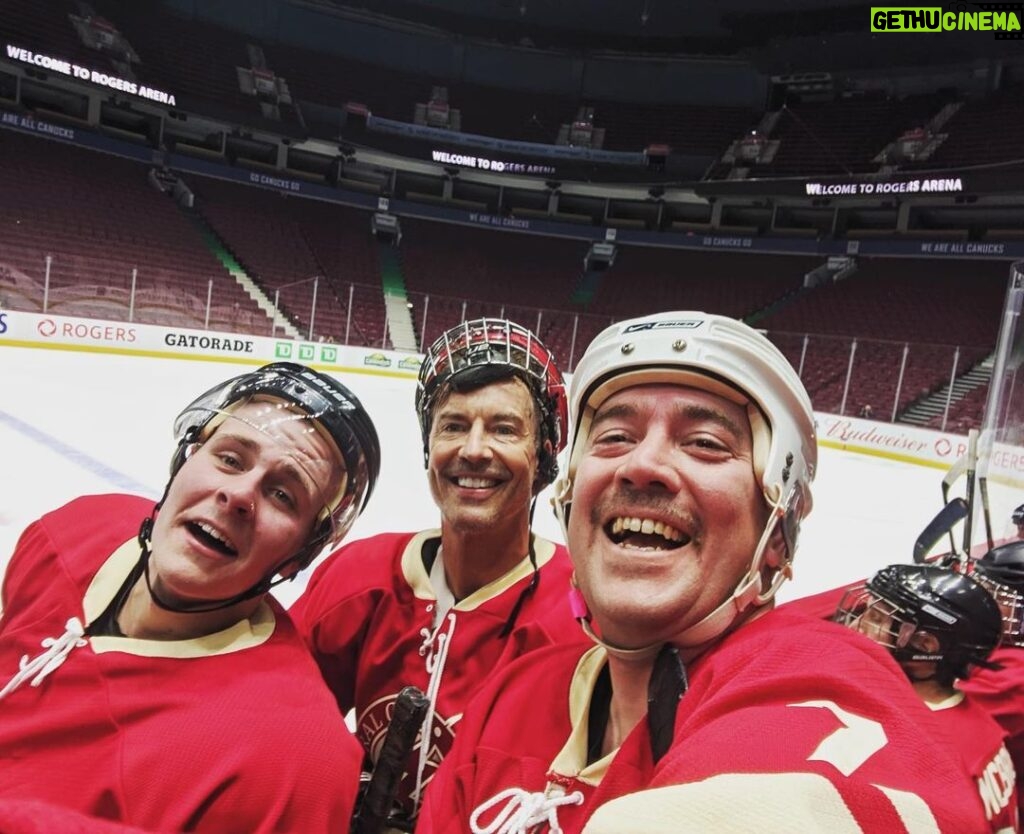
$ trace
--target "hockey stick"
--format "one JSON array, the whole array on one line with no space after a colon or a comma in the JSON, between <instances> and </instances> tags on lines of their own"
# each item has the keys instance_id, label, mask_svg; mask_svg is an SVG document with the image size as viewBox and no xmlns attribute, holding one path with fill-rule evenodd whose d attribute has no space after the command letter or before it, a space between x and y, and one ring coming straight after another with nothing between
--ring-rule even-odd
<instances>
[{"instance_id":1,"label":"hockey stick","mask_svg":"<svg viewBox=\"0 0 1024 834\"><path fill-rule=\"evenodd\" d=\"M976 473L978 490L980 494L983 519L985 527L985 533L988 551L994 547L994 543L988 487L988 474L991 461L992 449L992 432L982 431L978 438L977 445L977 452Z\"/></svg>"},{"instance_id":2,"label":"hockey stick","mask_svg":"<svg viewBox=\"0 0 1024 834\"><path fill-rule=\"evenodd\" d=\"M975 506L975 486L977 461L978 429L970 429L968 435L968 447L966 455L967 463L965 495L968 511L964 522L962 554L964 559L969 558L971 547Z\"/></svg>"},{"instance_id":3,"label":"hockey stick","mask_svg":"<svg viewBox=\"0 0 1024 834\"><path fill-rule=\"evenodd\" d=\"M391 720L374 770L352 822L351 834L380 834L388 823L400 782L405 771L409 755L413 748L430 700L416 686L405 686L397 696Z\"/></svg>"},{"instance_id":4,"label":"hockey stick","mask_svg":"<svg viewBox=\"0 0 1024 834\"><path fill-rule=\"evenodd\" d=\"M966 454L958 458L951 466L942 479L941 485L943 505L949 506L950 502L949 492L951 487L967 470L968 459ZM957 549L952 528L960 519L950 522L948 529L950 553L955 553ZM915 562L917 550L915 546ZM928 550L933 546L933 541Z\"/></svg>"},{"instance_id":5,"label":"hockey stick","mask_svg":"<svg viewBox=\"0 0 1024 834\"><path fill-rule=\"evenodd\" d=\"M992 528L988 489L988 478L979 474L978 481L978 485L982 501L982 507L986 533L987 549L990 550L994 547L994 540Z\"/></svg>"},{"instance_id":6,"label":"hockey stick","mask_svg":"<svg viewBox=\"0 0 1024 834\"><path fill-rule=\"evenodd\" d=\"M915 563L920 564L930 561L934 561L941 557L933 557L927 560L927 555L935 545L944 535L949 534L952 538L952 531L956 524L966 518L969 513L968 503L962 497L957 497L944 505L924 529L915 541L913 549L913 558ZM951 558L955 558L955 551L947 555Z\"/></svg>"}]
</instances>

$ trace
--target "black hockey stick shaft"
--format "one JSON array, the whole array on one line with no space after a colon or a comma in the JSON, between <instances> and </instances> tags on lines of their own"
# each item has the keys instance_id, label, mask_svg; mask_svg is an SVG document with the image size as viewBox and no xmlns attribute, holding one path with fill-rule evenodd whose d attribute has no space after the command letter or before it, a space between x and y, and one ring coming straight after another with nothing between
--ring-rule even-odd
<instances>
[{"instance_id":1,"label":"black hockey stick shaft","mask_svg":"<svg viewBox=\"0 0 1024 834\"><path fill-rule=\"evenodd\" d=\"M380 834L384 829L393 809L394 800L410 754L413 749L430 701L416 686L404 687L397 697L389 726L380 753L361 803L352 823L351 834Z\"/></svg>"},{"instance_id":2,"label":"black hockey stick shaft","mask_svg":"<svg viewBox=\"0 0 1024 834\"><path fill-rule=\"evenodd\" d=\"M935 545L944 535L952 533L953 527L967 516L969 510L967 502L962 497L956 497L942 507L935 517L931 520L918 537L914 544L913 553L914 562L920 564L928 561L927 555Z\"/></svg>"},{"instance_id":3,"label":"black hockey stick shaft","mask_svg":"<svg viewBox=\"0 0 1024 834\"><path fill-rule=\"evenodd\" d=\"M942 499L945 506L950 504L949 492L953 484L966 472L968 455L964 454L955 461L942 479ZM952 528L960 519L956 519L948 524L947 530L949 539L949 553L956 554L957 547ZM936 542L932 542L924 552L929 551ZM917 550L915 546L915 561L917 561Z\"/></svg>"},{"instance_id":4,"label":"black hockey stick shaft","mask_svg":"<svg viewBox=\"0 0 1024 834\"><path fill-rule=\"evenodd\" d=\"M973 524L976 502L975 496L976 490L975 478L976 474L978 429L970 429L968 435L967 465L965 494L968 510L963 529L963 542L962 551L964 559L968 558L971 550L973 531Z\"/></svg>"},{"instance_id":5,"label":"black hockey stick shaft","mask_svg":"<svg viewBox=\"0 0 1024 834\"><path fill-rule=\"evenodd\" d=\"M978 488L981 496L982 504L983 517L985 524L985 530L988 551L994 547L994 540L991 519L991 515L988 491L988 477L979 475L978 480Z\"/></svg>"}]
</instances>

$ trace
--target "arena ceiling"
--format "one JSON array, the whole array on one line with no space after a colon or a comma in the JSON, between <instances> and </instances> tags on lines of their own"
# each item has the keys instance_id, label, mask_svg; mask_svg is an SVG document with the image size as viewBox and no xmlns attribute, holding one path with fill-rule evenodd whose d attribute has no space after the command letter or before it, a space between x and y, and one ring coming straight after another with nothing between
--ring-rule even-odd
<instances>
[{"instance_id":1,"label":"arena ceiling","mask_svg":"<svg viewBox=\"0 0 1024 834\"><path fill-rule=\"evenodd\" d=\"M871 34L869 27L870 3L838 3L822 0L369 0L325 0L333 5L427 26L458 35L540 48L743 58L772 71L796 70L795 64L810 58L820 63L856 61L863 66L897 63L929 64L998 57L1021 58L1024 48L1020 41L998 41L988 33L951 33L921 36ZM965 9L977 8L970 3L957 2Z\"/></svg>"}]
</instances>

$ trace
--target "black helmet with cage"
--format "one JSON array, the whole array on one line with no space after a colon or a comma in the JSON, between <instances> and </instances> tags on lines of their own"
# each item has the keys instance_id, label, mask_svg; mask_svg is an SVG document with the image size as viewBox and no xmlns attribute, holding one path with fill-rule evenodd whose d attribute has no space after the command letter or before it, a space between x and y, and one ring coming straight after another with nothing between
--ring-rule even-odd
<instances>
[{"instance_id":1,"label":"black helmet with cage","mask_svg":"<svg viewBox=\"0 0 1024 834\"><path fill-rule=\"evenodd\" d=\"M999 642L1001 627L1000 612L991 595L972 578L943 567L899 564L883 568L863 584L848 591L839 606L835 619L849 627L856 628L887 648L901 665L911 662L935 662L935 673L927 678L911 678L921 680L933 677L948 687L957 679L968 677L972 666L988 666L988 657ZM921 637L926 633L935 639L927 647Z\"/></svg>"},{"instance_id":2,"label":"black helmet with cage","mask_svg":"<svg viewBox=\"0 0 1024 834\"><path fill-rule=\"evenodd\" d=\"M463 322L444 332L427 350L419 372L415 403L424 445L425 461L429 459L429 439L436 407L451 392L470 391L501 380L517 378L526 383L539 414L539 459L535 493L553 481L558 474L557 455L565 445L567 434L567 401L564 381L552 354L531 331L507 319L483 318Z\"/></svg>"},{"instance_id":3,"label":"black helmet with cage","mask_svg":"<svg viewBox=\"0 0 1024 834\"><path fill-rule=\"evenodd\" d=\"M1011 515L1012 523L1016 526L1024 526L1024 504L1021 504L1014 509Z\"/></svg>"},{"instance_id":4,"label":"black helmet with cage","mask_svg":"<svg viewBox=\"0 0 1024 834\"><path fill-rule=\"evenodd\" d=\"M1024 647L1024 541L1015 541L1001 545L990 550L974 562L972 576L991 593L1002 612L1003 625L1002 645Z\"/></svg>"},{"instance_id":5,"label":"black helmet with cage","mask_svg":"<svg viewBox=\"0 0 1024 834\"><path fill-rule=\"evenodd\" d=\"M180 413L173 424L176 447L170 466L170 477L164 492L165 498L175 477L194 450L207 441L219 426L247 403L265 403L277 409L255 427L274 438L274 430L301 421L309 421L309 427L327 438L338 452L344 473L334 494L320 496L323 504L308 539L298 553L292 554L251 588L232 598L185 608L171 606L152 593L148 567L151 535L155 518L163 499L157 505L154 515L144 521L138 537L143 550L140 566L145 573L154 601L160 606L174 611L203 612L227 607L259 595L305 567L328 545L341 539L364 508L375 486L380 467L380 443L373 423L358 399L347 387L328 375L296 363L275 362L220 383L199 396ZM274 579L287 566L294 566L298 569Z\"/></svg>"}]
</instances>

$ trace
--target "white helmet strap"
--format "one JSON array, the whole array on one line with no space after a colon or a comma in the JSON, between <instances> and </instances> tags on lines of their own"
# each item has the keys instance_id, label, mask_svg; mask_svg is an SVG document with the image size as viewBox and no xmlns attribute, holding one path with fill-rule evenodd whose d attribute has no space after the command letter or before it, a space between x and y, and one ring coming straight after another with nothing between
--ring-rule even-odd
<instances>
[{"instance_id":1,"label":"white helmet strap","mask_svg":"<svg viewBox=\"0 0 1024 834\"><path fill-rule=\"evenodd\" d=\"M767 588L765 588L762 573L766 563L766 552L768 544L778 524L784 516L785 510L781 499L773 504L762 533L751 559L750 567L734 589L731 595L715 609L672 640L673 644L681 648L692 648L700 646L719 636L729 628L737 618L751 606L760 607L771 601L785 580L791 578L791 556L787 550L785 561L776 572ZM633 648L621 647L603 640L593 631L587 618L579 616L578 620L584 632L592 641L606 649L610 655L624 659L640 660L655 657L663 644L655 643ZM560 501L555 504L560 520L566 504ZM564 489L571 487L567 479L561 479L557 485Z\"/></svg>"},{"instance_id":2,"label":"white helmet strap","mask_svg":"<svg viewBox=\"0 0 1024 834\"><path fill-rule=\"evenodd\" d=\"M714 610L674 639L673 643L681 647L695 647L714 639L726 631L739 616L749 608L763 606L772 600L783 582L791 576L791 564L788 552L784 564L780 566L767 588L764 587L763 569L766 563L766 551L770 540L785 512L781 499L772 506L762 534L751 558L750 567L728 598Z\"/></svg>"},{"instance_id":3,"label":"white helmet strap","mask_svg":"<svg viewBox=\"0 0 1024 834\"><path fill-rule=\"evenodd\" d=\"M652 644L632 649L627 649L605 641L594 632L588 620L580 617L579 622L583 631L593 642L602 647L612 656L628 660L639 660L652 659L660 651L662 644Z\"/></svg>"}]
</instances>

